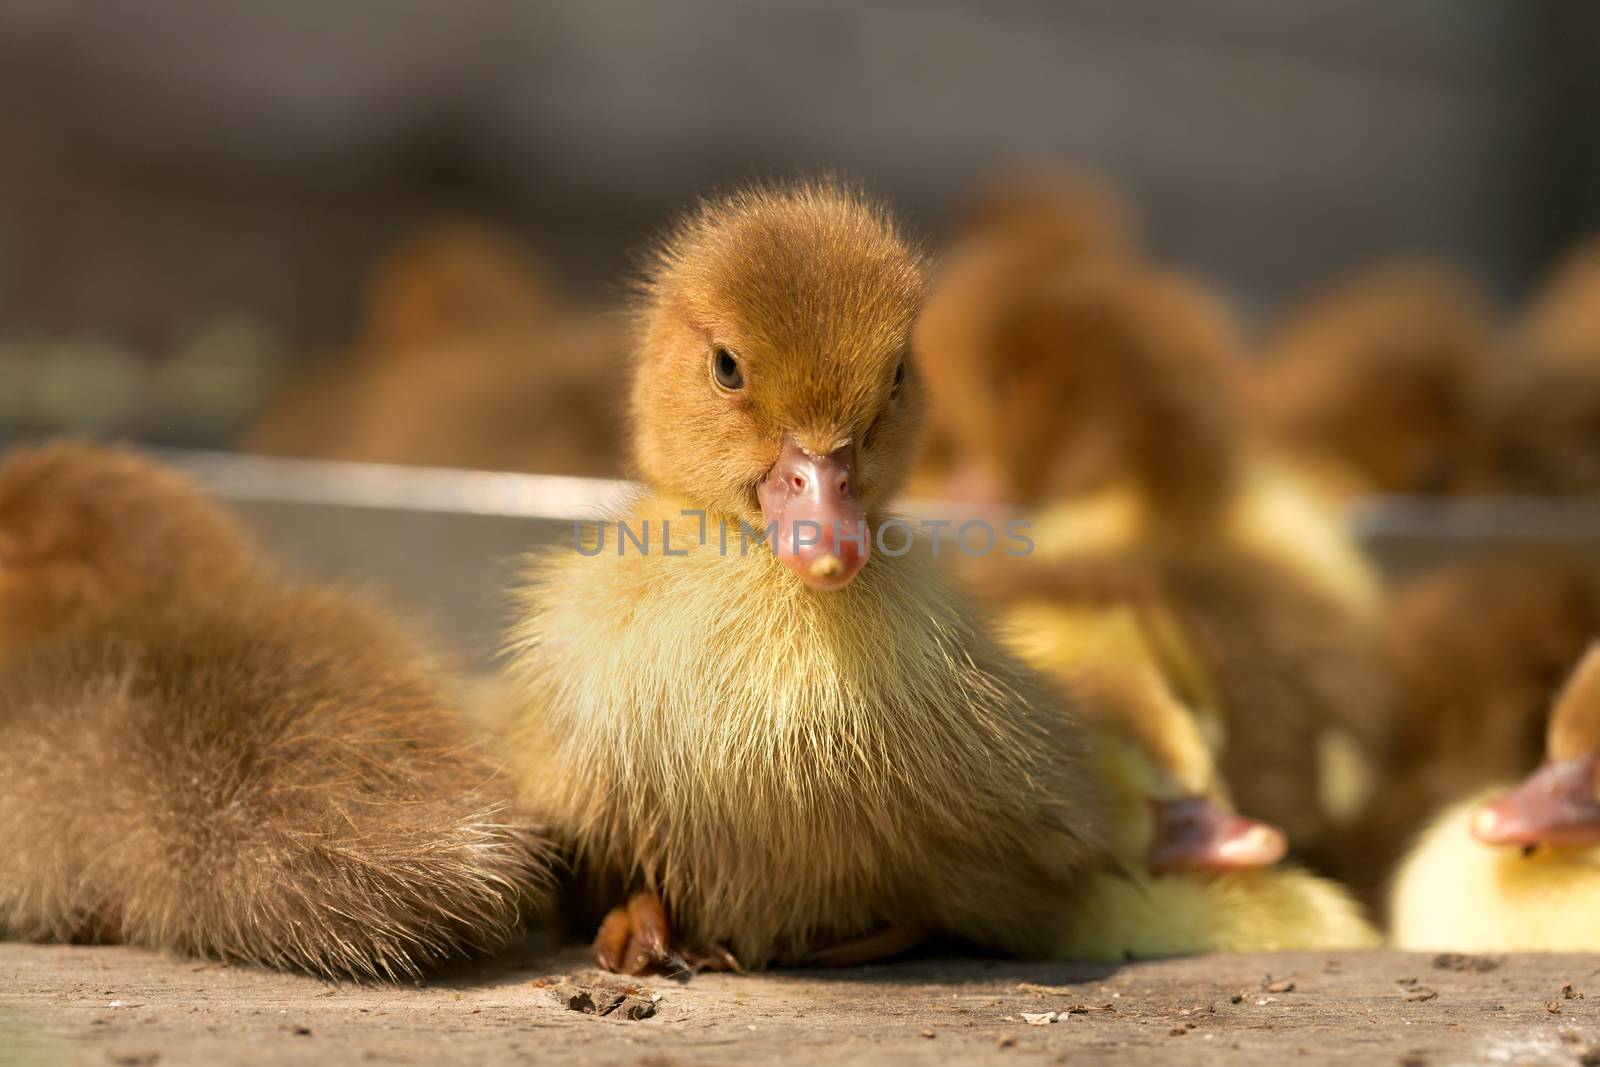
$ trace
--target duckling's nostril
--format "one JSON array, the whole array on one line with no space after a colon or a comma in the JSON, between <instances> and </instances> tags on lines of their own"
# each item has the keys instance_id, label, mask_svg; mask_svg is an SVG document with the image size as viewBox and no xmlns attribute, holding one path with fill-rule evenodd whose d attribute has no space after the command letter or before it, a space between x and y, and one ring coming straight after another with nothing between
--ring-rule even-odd
<instances>
[{"instance_id":1,"label":"duckling's nostril","mask_svg":"<svg viewBox=\"0 0 1600 1067\"><path fill-rule=\"evenodd\" d=\"M846 474L841 476L837 484L837 490L841 496L849 496L851 489L850 475Z\"/></svg>"},{"instance_id":2,"label":"duckling's nostril","mask_svg":"<svg viewBox=\"0 0 1600 1067\"><path fill-rule=\"evenodd\" d=\"M792 486L798 491L804 489L807 483L806 479L803 474L796 473L791 476Z\"/></svg>"}]
</instances>

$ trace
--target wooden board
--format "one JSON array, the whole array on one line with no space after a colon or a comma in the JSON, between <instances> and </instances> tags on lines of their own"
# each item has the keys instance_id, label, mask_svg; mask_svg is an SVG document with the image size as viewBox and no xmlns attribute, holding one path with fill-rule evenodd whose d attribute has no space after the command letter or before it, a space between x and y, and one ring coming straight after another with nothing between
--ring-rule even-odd
<instances>
[{"instance_id":1,"label":"wooden board","mask_svg":"<svg viewBox=\"0 0 1600 1067\"><path fill-rule=\"evenodd\" d=\"M186 960L125 948L0 944L0 1064L384 1064L575 1062L665 1067L675 1064L990 1064L1320 1063L1406 1065L1600 1063L1600 955L1524 956L1445 960L1393 952L1219 956L1114 965L1059 964L936 958L834 972L773 972L762 976L701 975L686 983L654 978L633 987L590 971L583 951L535 942L418 985L360 986ZM605 1005L622 1002L605 1017L573 1009L569 1003ZM1059 1021L1030 1023L1024 1014L1069 1013Z\"/></svg>"}]
</instances>

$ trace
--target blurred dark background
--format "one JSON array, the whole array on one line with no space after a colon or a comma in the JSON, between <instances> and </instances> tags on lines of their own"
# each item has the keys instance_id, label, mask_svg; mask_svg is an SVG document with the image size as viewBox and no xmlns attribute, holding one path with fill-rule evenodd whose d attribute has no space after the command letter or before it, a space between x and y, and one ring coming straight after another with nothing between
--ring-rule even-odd
<instances>
[{"instance_id":1,"label":"blurred dark background","mask_svg":"<svg viewBox=\"0 0 1600 1067\"><path fill-rule=\"evenodd\" d=\"M1327 276L1389 253L1437 253L1461 263L1506 301L1518 299L1561 248L1600 222L1600 5L1519 0L1207 0L1203 2L800 0L777 6L726 0L592 0L588 2L239 0L8 0L0 19L0 424L32 423L93 420L76 373L70 403L39 382L41 364L90 366L110 408L141 364L173 360L191 378L236 378L335 349L357 328L363 282L375 260L414 225L447 214L486 219L530 242L574 291L604 296L650 229L697 192L748 177L829 168L865 181L932 234L951 201L992 168L1015 160L1066 160L1119 181L1138 203L1153 252L1222 288L1255 324ZM158 421L146 430L191 444L225 439L242 411L181 427Z\"/></svg>"}]
</instances>

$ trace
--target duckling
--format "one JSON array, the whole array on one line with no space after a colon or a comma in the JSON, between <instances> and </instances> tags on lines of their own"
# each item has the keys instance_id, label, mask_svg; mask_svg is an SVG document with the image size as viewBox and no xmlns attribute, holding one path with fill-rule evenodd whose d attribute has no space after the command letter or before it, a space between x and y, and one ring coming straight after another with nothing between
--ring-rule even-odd
<instances>
[{"instance_id":1,"label":"duckling","mask_svg":"<svg viewBox=\"0 0 1600 1067\"><path fill-rule=\"evenodd\" d=\"M1400 586L1394 593L1384 623L1385 654L1396 682L1397 698L1392 759L1356 826L1351 839L1371 860L1359 891L1377 891L1427 821L1446 804L1522 775L1538 763L1543 747L1549 694L1600 629L1600 567L1584 559L1547 550L1491 552L1458 560Z\"/></svg>"},{"instance_id":2,"label":"duckling","mask_svg":"<svg viewBox=\"0 0 1600 1067\"><path fill-rule=\"evenodd\" d=\"M541 266L514 244L478 226L439 225L413 236L376 272L364 330L351 353L301 382L261 417L242 443L250 451L341 460L610 476L621 469L620 406L611 402L608 386L619 366L623 335L615 321L570 308L558 295Z\"/></svg>"},{"instance_id":3,"label":"duckling","mask_svg":"<svg viewBox=\"0 0 1600 1067\"><path fill-rule=\"evenodd\" d=\"M1491 475L1495 488L1508 492L1559 495L1591 495L1600 492L1600 344L1600 240L1595 237L1572 253L1543 287L1517 330L1510 355L1500 366L1491 396Z\"/></svg>"},{"instance_id":4,"label":"duckling","mask_svg":"<svg viewBox=\"0 0 1600 1067\"><path fill-rule=\"evenodd\" d=\"M14 650L87 627L102 626L118 616L137 617L157 612L170 602L190 602L240 584L256 567L254 550L238 524L194 490L182 476L129 453L71 445L16 451L0 469L0 651Z\"/></svg>"},{"instance_id":5,"label":"duckling","mask_svg":"<svg viewBox=\"0 0 1600 1067\"><path fill-rule=\"evenodd\" d=\"M1600 306L1600 234L1579 243L1558 265L1541 287L1519 326L1519 347L1554 362L1594 363L1600 356L1600 328L1595 310Z\"/></svg>"},{"instance_id":6,"label":"duckling","mask_svg":"<svg viewBox=\"0 0 1600 1067\"><path fill-rule=\"evenodd\" d=\"M1252 379L1254 411L1269 432L1338 497L1377 492L1399 493L1444 492L1473 487L1481 476L1486 379L1494 363L1497 326L1488 300L1476 283L1457 269L1439 263L1401 261L1381 264L1351 276L1318 295L1288 319L1268 345Z\"/></svg>"},{"instance_id":7,"label":"duckling","mask_svg":"<svg viewBox=\"0 0 1600 1067\"><path fill-rule=\"evenodd\" d=\"M1388 696L1376 635L1380 586L1370 567L1328 513L1295 492L1255 450L1239 424L1241 359L1223 310L1193 285L1144 265L1101 262L1067 268L1012 291L980 345L939 356L989 383L970 395L963 419L949 426L966 468L952 477L952 491L1035 510L1029 535L1037 547L1029 558L989 557L973 570L972 584L989 601L1044 588L1071 599L1087 573L1141 570L1184 629L1217 694L1230 735L1222 766L1243 811L1282 823L1299 849L1310 849L1336 823L1355 817L1366 770L1381 762ZM944 339L922 335L918 340L936 348Z\"/></svg>"},{"instance_id":8,"label":"duckling","mask_svg":"<svg viewBox=\"0 0 1600 1067\"><path fill-rule=\"evenodd\" d=\"M647 528L657 550L553 551L534 560L512 646L528 703L512 746L521 761L525 802L570 849L591 883L630 897L601 921L594 954L604 968L634 970L675 950L741 967L854 961L890 955L927 936L956 938L1012 954L1045 955L1084 870L1103 860L1104 822L1081 728L1037 680L1003 651L938 571L926 540L906 544L884 510L911 467L924 390L908 342L924 288L922 263L884 211L857 193L830 183L749 189L700 205L666 241L643 288L632 399L636 457L648 488L623 519L636 539ZM747 530L767 530L767 545L742 541Z\"/></svg>"},{"instance_id":9,"label":"duckling","mask_svg":"<svg viewBox=\"0 0 1600 1067\"><path fill-rule=\"evenodd\" d=\"M1380 940L1350 895L1336 884L1281 861L1288 843L1281 828L1236 814L1214 759L1214 750L1224 743L1203 675L1182 643L1181 630L1156 601L1133 602L1035 599L1019 602L1002 615L1007 637L1023 659L1078 697L1094 741L1095 767L1111 798L1117 870L1092 872L1085 895L1076 904L1060 951L1069 957L1113 960L1215 951L1235 952L1372 947ZM1189 688L1182 699L1169 677Z\"/></svg>"},{"instance_id":10,"label":"duckling","mask_svg":"<svg viewBox=\"0 0 1600 1067\"><path fill-rule=\"evenodd\" d=\"M1127 258L1138 254L1140 222L1130 198L1107 178L1057 165L1038 164L1012 168L993 174L957 205L949 256L958 257L979 244L993 248L1012 264L1019 277L1026 268L1053 267L1066 262L1106 257Z\"/></svg>"},{"instance_id":11,"label":"duckling","mask_svg":"<svg viewBox=\"0 0 1600 1067\"><path fill-rule=\"evenodd\" d=\"M1483 796L1448 810L1424 836L1398 874L1393 898L1393 940L1399 947L1413 950L1582 952L1600 949L1600 740L1600 645L1585 654L1556 700L1549 721L1545 763L1513 790Z\"/></svg>"},{"instance_id":12,"label":"duckling","mask_svg":"<svg viewBox=\"0 0 1600 1067\"><path fill-rule=\"evenodd\" d=\"M1036 166L1005 171L985 182L956 208L953 231L942 254L932 292L917 325L919 354L929 391L930 409L926 443L909 487L916 496L942 495L959 469L963 449L959 424L990 387L981 369L962 357L992 328L995 314L1006 306L1010 293L1037 277L1070 265L1105 260L1131 260L1138 254L1137 217L1127 197L1107 180L1061 168Z\"/></svg>"},{"instance_id":13,"label":"duckling","mask_svg":"<svg viewBox=\"0 0 1600 1067\"><path fill-rule=\"evenodd\" d=\"M133 454L75 443L14 452L0 466L0 791L0 933L22 939L118 942L337 976L399 978L451 956L503 945L544 893L546 850L535 833L512 819L504 780L465 727L441 664L371 607L334 592L289 584L271 574L239 527L180 476Z\"/></svg>"}]
</instances>

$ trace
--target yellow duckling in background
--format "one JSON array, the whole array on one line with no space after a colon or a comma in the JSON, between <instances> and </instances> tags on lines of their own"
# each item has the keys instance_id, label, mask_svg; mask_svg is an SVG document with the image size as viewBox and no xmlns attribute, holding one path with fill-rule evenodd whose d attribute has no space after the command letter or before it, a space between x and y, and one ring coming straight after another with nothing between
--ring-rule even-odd
<instances>
[{"instance_id":1,"label":"yellow duckling in background","mask_svg":"<svg viewBox=\"0 0 1600 1067\"><path fill-rule=\"evenodd\" d=\"M1220 743L1222 725L1174 622L1156 605L1069 605L1024 601L1004 615L1011 645L1027 661L1085 699L1079 703L1095 743L1095 767L1112 805L1113 854L1122 869L1094 873L1087 880L1058 953L1064 957L1114 960L1201 953L1373 947L1381 940L1350 895L1335 883L1279 862L1288 848L1284 833L1273 825L1236 814L1215 765L1211 746ZM1198 712L1179 698L1168 678L1188 690Z\"/></svg>"},{"instance_id":2,"label":"yellow duckling in background","mask_svg":"<svg viewBox=\"0 0 1600 1067\"><path fill-rule=\"evenodd\" d=\"M1014 508L1031 517L1029 558L986 557L968 575L980 595L1093 579L1106 572L1140 571L1178 622L1216 692L1233 736L1219 764L1243 811L1281 823L1299 851L1326 863L1363 801L1386 748L1389 693L1377 639L1378 587L1373 571L1337 525L1242 430L1240 388L1244 362L1226 317L1213 300L1182 278L1136 263L1101 260L1062 268L1007 290L994 290L985 329L956 334L940 328L939 302L968 298L946 278L917 329L917 349L928 370L936 417L960 461L942 495L985 507Z\"/></svg>"},{"instance_id":3,"label":"yellow duckling in background","mask_svg":"<svg viewBox=\"0 0 1600 1067\"><path fill-rule=\"evenodd\" d=\"M1545 764L1512 790L1467 802L1449 810L1426 835L1399 872L1392 903L1393 941L1401 949L1475 951L1600 951L1600 644L1590 648L1557 699L1548 728Z\"/></svg>"}]
</instances>

